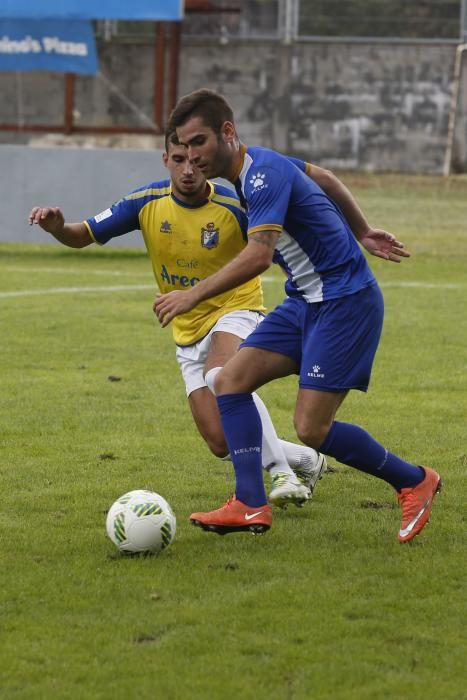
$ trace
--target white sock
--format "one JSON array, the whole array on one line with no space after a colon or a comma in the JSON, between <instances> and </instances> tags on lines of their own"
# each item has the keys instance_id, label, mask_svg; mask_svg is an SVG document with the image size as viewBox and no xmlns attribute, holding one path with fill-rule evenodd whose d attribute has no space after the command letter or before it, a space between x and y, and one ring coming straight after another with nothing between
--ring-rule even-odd
<instances>
[{"instance_id":1,"label":"white sock","mask_svg":"<svg viewBox=\"0 0 467 700\"><path fill-rule=\"evenodd\" d=\"M288 463L292 468L296 467L300 467L304 458L308 461L311 458L313 458L313 463L317 463L319 456L317 451L312 448L290 442L283 440L279 440L286 457Z\"/></svg>"},{"instance_id":2,"label":"white sock","mask_svg":"<svg viewBox=\"0 0 467 700\"><path fill-rule=\"evenodd\" d=\"M261 398L256 393L252 393L253 399L259 413L262 425L263 432L262 451L262 459L263 469L267 470L272 476L278 473L285 473L294 476L294 472L290 467L285 453L281 443L285 442L279 440L275 429L266 407ZM211 392L215 394L214 387L214 383L215 377L221 368L217 367L211 369L206 373L205 378L206 383Z\"/></svg>"},{"instance_id":3,"label":"white sock","mask_svg":"<svg viewBox=\"0 0 467 700\"><path fill-rule=\"evenodd\" d=\"M295 476L293 471L289 465L286 455L277 434L267 409L261 398L256 393L252 393L253 399L260 415L263 430L262 453L263 468L270 473L271 477L278 473L285 473L291 476Z\"/></svg>"},{"instance_id":4,"label":"white sock","mask_svg":"<svg viewBox=\"0 0 467 700\"><path fill-rule=\"evenodd\" d=\"M214 382L215 378L220 370L223 368L221 367L214 367L216 368L211 368L205 375L205 381L212 394L216 395L216 393L214 387Z\"/></svg>"}]
</instances>

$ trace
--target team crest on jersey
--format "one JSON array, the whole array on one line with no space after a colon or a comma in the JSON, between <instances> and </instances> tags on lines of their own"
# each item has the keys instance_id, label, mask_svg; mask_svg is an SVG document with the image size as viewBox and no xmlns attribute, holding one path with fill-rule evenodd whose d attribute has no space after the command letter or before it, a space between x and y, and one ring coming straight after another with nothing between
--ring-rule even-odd
<instances>
[{"instance_id":1,"label":"team crest on jersey","mask_svg":"<svg viewBox=\"0 0 467 700\"><path fill-rule=\"evenodd\" d=\"M171 223L166 220L164 220L161 224L160 228L160 232L163 233L170 233L172 232L171 225L172 227Z\"/></svg>"},{"instance_id":2,"label":"team crest on jersey","mask_svg":"<svg viewBox=\"0 0 467 700\"><path fill-rule=\"evenodd\" d=\"M201 246L210 249L217 247L219 243L219 228L215 228L215 224L211 222L201 229Z\"/></svg>"}]
</instances>

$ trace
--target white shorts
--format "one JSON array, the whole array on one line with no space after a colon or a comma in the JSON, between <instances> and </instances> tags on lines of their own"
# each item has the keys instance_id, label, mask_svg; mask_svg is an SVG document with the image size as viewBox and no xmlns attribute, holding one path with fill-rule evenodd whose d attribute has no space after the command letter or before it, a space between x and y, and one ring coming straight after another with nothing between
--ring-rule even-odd
<instances>
[{"instance_id":1,"label":"white shorts","mask_svg":"<svg viewBox=\"0 0 467 700\"><path fill-rule=\"evenodd\" d=\"M197 389L207 386L204 377L204 368L211 342L212 334L216 332L226 332L237 336L243 340L257 327L265 316L260 312L244 310L229 312L221 317L206 336L196 343L189 346L177 346L176 355L186 387L187 396Z\"/></svg>"}]
</instances>

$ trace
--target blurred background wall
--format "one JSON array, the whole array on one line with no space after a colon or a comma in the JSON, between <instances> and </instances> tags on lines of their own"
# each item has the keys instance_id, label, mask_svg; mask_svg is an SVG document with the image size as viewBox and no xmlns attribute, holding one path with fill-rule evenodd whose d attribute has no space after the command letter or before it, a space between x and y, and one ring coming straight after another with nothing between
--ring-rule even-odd
<instances>
[{"instance_id":1,"label":"blurred background wall","mask_svg":"<svg viewBox=\"0 0 467 700\"><path fill-rule=\"evenodd\" d=\"M177 97L204 86L223 92L234 108L239 135L247 143L268 146L336 170L383 171L428 173L467 172L467 0L354 0L351 4L335 0L186 0L183 22L94 21L100 71L94 76L64 75L57 73L0 73L0 192L8 207L1 235L10 241L37 235L24 227L25 218L32 204L61 204L69 220L92 215L136 187L166 176L160 159L165 121Z\"/></svg>"},{"instance_id":2,"label":"blurred background wall","mask_svg":"<svg viewBox=\"0 0 467 700\"><path fill-rule=\"evenodd\" d=\"M452 171L467 171L467 50L461 55L459 81L455 77L456 53L467 40L467 0L355 0L351 3L329 0L186 0L184 21L176 23L94 21L101 71L95 76L74 76L70 136L74 129L143 130L160 134L172 105L179 96L205 85L223 92L234 106L241 136L248 143L259 143L313 160L326 167L377 171L442 172L450 125L452 129ZM63 138L28 133L28 129L46 123L61 129L64 107L64 77L55 73L4 73L0 75L0 143L63 143ZM132 146L136 142L116 133L106 138L105 146ZM74 134L76 144L99 145L98 137L83 139ZM1 130L5 122L23 131ZM154 100L161 102L158 117L154 116ZM153 138L148 147L162 144ZM454 91L458 99L453 113Z\"/></svg>"},{"instance_id":3,"label":"blurred background wall","mask_svg":"<svg viewBox=\"0 0 467 700\"><path fill-rule=\"evenodd\" d=\"M250 41L234 39L226 43L193 41L185 42L180 58L179 96L203 86L219 90L229 99L235 111L240 135L248 143L265 145L301 157L310 158L324 167L381 171L441 172L446 144L455 54L452 45L434 44L424 45L314 42L285 45L269 40ZM75 116L77 124L137 125L142 119L131 105L137 105L143 114L151 113L152 45L105 44L100 51L101 73L112 75L122 93L130 98L131 104L121 99L100 78L76 77ZM3 120L14 121L17 116L19 80L21 80L23 118L35 123L57 122L63 109L62 76L50 74L35 76L0 75L0 97ZM458 121L456 160L458 168L464 167L467 116ZM0 143L47 143L43 136L0 132ZM119 141L115 135L111 141L118 146Z\"/></svg>"}]
</instances>

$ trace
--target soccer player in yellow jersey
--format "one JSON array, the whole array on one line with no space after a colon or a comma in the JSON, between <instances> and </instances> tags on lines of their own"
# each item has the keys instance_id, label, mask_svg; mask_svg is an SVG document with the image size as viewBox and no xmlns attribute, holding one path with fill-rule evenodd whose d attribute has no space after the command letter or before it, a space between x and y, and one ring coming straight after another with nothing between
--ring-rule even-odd
<instances>
[{"instance_id":1,"label":"soccer player in yellow jersey","mask_svg":"<svg viewBox=\"0 0 467 700\"><path fill-rule=\"evenodd\" d=\"M80 223L66 223L60 208L34 207L30 213L29 224L37 224L63 244L75 248L83 248L93 243L104 244L111 239L137 229L141 229L159 289L163 292L189 288L221 268L246 246L247 219L236 194L229 188L207 181L201 171L190 164L185 148L177 143L175 133L166 137L165 163L171 179L152 183L137 189L99 214ZM233 290L208 300L191 311L176 318L172 326L177 358L185 383L189 403L196 426L214 455L225 459L229 456L214 395L211 391L216 373L236 351L239 345L261 321L265 311L260 279L256 277ZM274 505L284 506L291 502L301 506L309 499L317 481L326 467L325 457L310 448L278 439L266 407L256 394L255 401L261 416L263 428L263 462L272 479L272 487L269 498Z\"/></svg>"}]
</instances>

